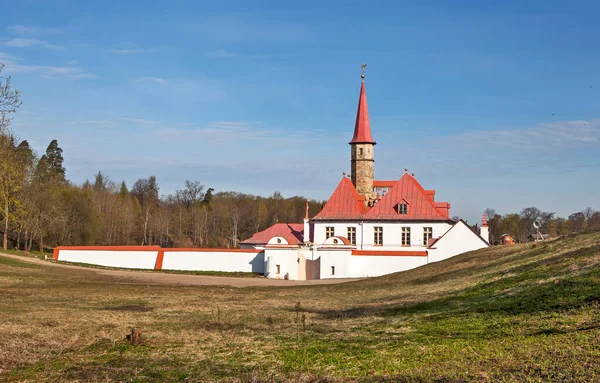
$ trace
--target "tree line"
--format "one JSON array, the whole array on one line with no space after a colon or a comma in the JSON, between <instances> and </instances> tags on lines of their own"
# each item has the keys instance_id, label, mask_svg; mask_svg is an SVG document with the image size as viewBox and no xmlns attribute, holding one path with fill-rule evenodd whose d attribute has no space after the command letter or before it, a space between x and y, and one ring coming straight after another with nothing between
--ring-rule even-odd
<instances>
[{"instance_id":1,"label":"tree line","mask_svg":"<svg viewBox=\"0 0 600 383\"><path fill-rule=\"evenodd\" d=\"M498 214L495 209L489 208L485 210L488 220L488 224L490 235L490 242L493 244L500 244L503 234L510 234L519 242L526 242L530 236L536 236L537 230L532 226L536 220L541 224L539 230L541 234L546 234L550 237L556 237L573 233L578 233L588 231L596 231L600 230L600 212L588 207L579 212L572 213L567 218L557 217L554 212L545 212L535 207L529 207L523 209L520 213Z\"/></svg>"},{"instance_id":2,"label":"tree line","mask_svg":"<svg viewBox=\"0 0 600 383\"><path fill-rule=\"evenodd\" d=\"M10 164L10 172L0 168L0 185L8 192L2 195L3 248L12 247L28 251L64 245L159 245L163 247L237 247L241 241L277 222L301 222L305 214L306 198L297 196L286 199L277 191L270 198L234 192L216 192L211 188L206 189L199 181L186 181L183 187L172 194L160 197L158 179L154 176L138 179L129 189L124 181L115 182L99 171L92 180L77 186L66 179L62 151L56 139L51 142L43 155L38 158L26 141L18 142L7 132L0 134L2 147L0 154L5 160L2 164ZM309 205L312 212L320 211L323 202L313 201Z\"/></svg>"}]
</instances>

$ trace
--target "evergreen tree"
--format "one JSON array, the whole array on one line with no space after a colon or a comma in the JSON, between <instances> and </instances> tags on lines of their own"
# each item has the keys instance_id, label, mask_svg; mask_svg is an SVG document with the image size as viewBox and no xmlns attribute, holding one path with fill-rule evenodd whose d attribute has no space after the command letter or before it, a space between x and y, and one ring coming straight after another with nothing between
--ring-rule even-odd
<instances>
[{"instance_id":1,"label":"evergreen tree","mask_svg":"<svg viewBox=\"0 0 600 383\"><path fill-rule=\"evenodd\" d=\"M119 195L122 198L129 196L129 192L127 187L125 181L122 181L121 186L120 184Z\"/></svg>"},{"instance_id":2,"label":"evergreen tree","mask_svg":"<svg viewBox=\"0 0 600 383\"><path fill-rule=\"evenodd\" d=\"M46 181L62 183L66 181L65 176L66 171L63 165L64 158L62 157L63 150L59 147L56 138L50 142L50 143L46 150L46 154L43 155L38 163L37 175L41 182L48 182Z\"/></svg>"}]
</instances>

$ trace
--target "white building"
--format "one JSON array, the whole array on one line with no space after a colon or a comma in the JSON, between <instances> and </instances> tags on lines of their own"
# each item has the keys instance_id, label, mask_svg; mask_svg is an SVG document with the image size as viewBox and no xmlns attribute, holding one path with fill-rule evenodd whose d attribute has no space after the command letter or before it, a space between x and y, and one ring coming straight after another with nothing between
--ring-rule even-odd
<instances>
[{"instance_id":1,"label":"white building","mask_svg":"<svg viewBox=\"0 0 600 383\"><path fill-rule=\"evenodd\" d=\"M266 277L296 280L377 276L410 269L452 257L461 253L489 246L487 224L484 216L482 227L483 238L462 221L455 222L449 217L450 203L435 201L435 190L425 190L413 176L405 172L398 181L378 181L374 179L374 142L371 133L364 81L361 86L354 136L351 141L351 174L348 178L344 176L321 211L309 219L308 204L304 223L278 223L242 242L241 249L176 249L153 246L59 247L54 250L54 259L115 267L146 269L192 270L263 273Z\"/></svg>"},{"instance_id":2,"label":"white building","mask_svg":"<svg viewBox=\"0 0 600 383\"><path fill-rule=\"evenodd\" d=\"M264 250L265 262L265 275L271 278L302 279L337 278L376 276L411 269L431 262L443 260L461 253L489 246L488 242L463 221L455 222L449 216L450 203L435 201L435 190L425 190L413 176L405 172L398 181L374 181L374 152L375 142L372 138L363 76L353 138L351 142L351 175L342 179L322 210L311 219L307 214L303 224L277 224L240 243L243 248Z\"/></svg>"}]
</instances>

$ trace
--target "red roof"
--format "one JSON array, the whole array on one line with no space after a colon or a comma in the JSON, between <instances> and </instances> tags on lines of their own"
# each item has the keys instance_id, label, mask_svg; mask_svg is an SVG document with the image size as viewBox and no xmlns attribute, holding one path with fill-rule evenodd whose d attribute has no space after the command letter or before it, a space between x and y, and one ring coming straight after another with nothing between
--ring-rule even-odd
<instances>
[{"instance_id":1,"label":"red roof","mask_svg":"<svg viewBox=\"0 0 600 383\"><path fill-rule=\"evenodd\" d=\"M356 120L354 134L350 144L357 143L367 143L376 144L372 137L366 96L364 81L361 84L360 94Z\"/></svg>"},{"instance_id":2,"label":"red roof","mask_svg":"<svg viewBox=\"0 0 600 383\"><path fill-rule=\"evenodd\" d=\"M361 219L367 210L364 201L364 197L359 195L354 186L349 178L344 177L340 182L335 190L323 208L313 219Z\"/></svg>"},{"instance_id":3,"label":"red roof","mask_svg":"<svg viewBox=\"0 0 600 383\"><path fill-rule=\"evenodd\" d=\"M279 236L285 238L289 244L298 244L303 243L303 237L304 227L302 223L277 223L260 232L254 234L252 237L241 242L243 244L267 244L270 239Z\"/></svg>"},{"instance_id":4,"label":"red roof","mask_svg":"<svg viewBox=\"0 0 600 383\"><path fill-rule=\"evenodd\" d=\"M449 219L448 214L448 209L439 209L436 205L441 203L436 204L427 192L416 180L416 179L406 172L401 179L378 201L376 205L367 212L364 217L366 219L383 219L406 220L437 220L444 221ZM407 214L398 214L396 209L399 203L405 203L408 205Z\"/></svg>"}]
</instances>

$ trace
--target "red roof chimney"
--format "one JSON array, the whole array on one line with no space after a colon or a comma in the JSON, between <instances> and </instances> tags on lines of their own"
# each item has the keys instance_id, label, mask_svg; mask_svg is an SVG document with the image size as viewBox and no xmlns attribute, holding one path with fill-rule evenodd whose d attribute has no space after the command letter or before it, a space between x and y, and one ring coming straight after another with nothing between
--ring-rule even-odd
<instances>
[{"instance_id":1,"label":"red roof chimney","mask_svg":"<svg viewBox=\"0 0 600 383\"><path fill-rule=\"evenodd\" d=\"M487 215L484 211L482 218L482 226L481 224L482 228L484 226L488 226L487 219Z\"/></svg>"},{"instance_id":2,"label":"red roof chimney","mask_svg":"<svg viewBox=\"0 0 600 383\"><path fill-rule=\"evenodd\" d=\"M372 137L371 133L366 94L364 82L364 78L361 85L359 101L356 120L354 134L352 140L348 143L352 144L357 143L365 143L376 144Z\"/></svg>"}]
</instances>

